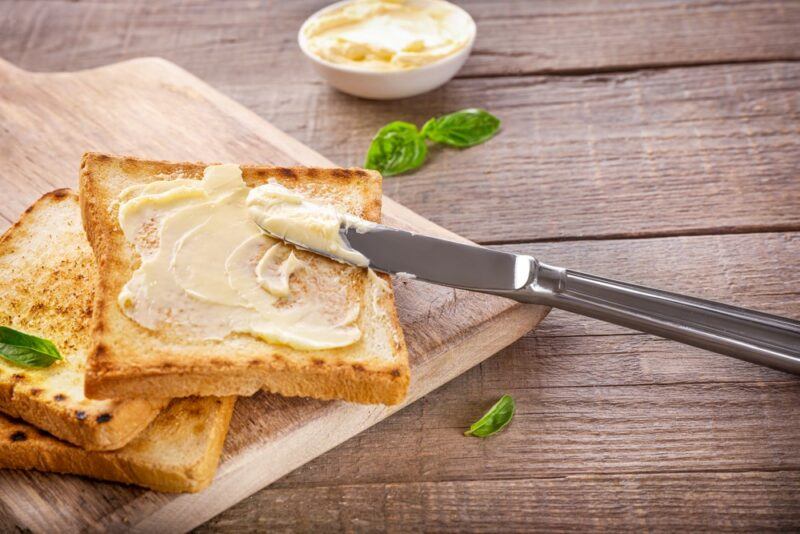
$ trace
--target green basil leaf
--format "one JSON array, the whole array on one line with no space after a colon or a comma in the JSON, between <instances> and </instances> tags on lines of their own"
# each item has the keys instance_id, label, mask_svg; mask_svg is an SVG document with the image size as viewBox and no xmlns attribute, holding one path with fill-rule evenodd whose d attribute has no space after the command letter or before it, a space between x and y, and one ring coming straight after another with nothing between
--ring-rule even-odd
<instances>
[{"instance_id":1,"label":"green basil leaf","mask_svg":"<svg viewBox=\"0 0 800 534\"><path fill-rule=\"evenodd\" d=\"M515 413L515 404L513 398L508 395L503 395L479 420L472 424L469 430L464 433L465 436L487 437L502 430L511 420Z\"/></svg>"},{"instance_id":2,"label":"green basil leaf","mask_svg":"<svg viewBox=\"0 0 800 534\"><path fill-rule=\"evenodd\" d=\"M383 127L374 137L368 150L365 165L367 169L377 170L385 176L392 176L418 168L425 160L427 153L427 148L425 141L414 124L401 121L395 121Z\"/></svg>"},{"instance_id":3,"label":"green basil leaf","mask_svg":"<svg viewBox=\"0 0 800 534\"><path fill-rule=\"evenodd\" d=\"M484 110L472 108L463 110L429 120L423 127L422 132L423 136L435 142L459 148L467 148L484 142L493 136L499 130L501 120Z\"/></svg>"},{"instance_id":4,"label":"green basil leaf","mask_svg":"<svg viewBox=\"0 0 800 534\"><path fill-rule=\"evenodd\" d=\"M22 366L33 367L48 367L57 360L63 359L57 348L51 341L21 332L4 326L0 326L0 357Z\"/></svg>"}]
</instances>

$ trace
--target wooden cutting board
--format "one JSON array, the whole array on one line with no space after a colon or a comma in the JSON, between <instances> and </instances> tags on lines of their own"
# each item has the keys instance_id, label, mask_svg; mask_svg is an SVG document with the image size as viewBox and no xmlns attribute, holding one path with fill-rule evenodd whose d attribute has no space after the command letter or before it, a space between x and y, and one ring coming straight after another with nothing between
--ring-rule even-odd
<instances>
[{"instance_id":1,"label":"wooden cutting board","mask_svg":"<svg viewBox=\"0 0 800 534\"><path fill-rule=\"evenodd\" d=\"M171 160L329 166L334 164L172 63L148 57L76 73L29 73L0 60L0 232L42 193L61 187L76 187L81 153L91 150ZM19 526L36 531L116 530L152 531L156 530L185 531L199 524L401 408L283 398L262 393L239 399L215 482L201 494L168 495L113 483L96 482L78 477L16 471L0 471L0 514L9 514ZM407 405L495 353L533 328L547 314L547 308L521 305L502 299L403 280L394 281L398 311L411 354L412 378ZM383 214L384 222L454 239L461 239L385 197Z\"/></svg>"}]
</instances>

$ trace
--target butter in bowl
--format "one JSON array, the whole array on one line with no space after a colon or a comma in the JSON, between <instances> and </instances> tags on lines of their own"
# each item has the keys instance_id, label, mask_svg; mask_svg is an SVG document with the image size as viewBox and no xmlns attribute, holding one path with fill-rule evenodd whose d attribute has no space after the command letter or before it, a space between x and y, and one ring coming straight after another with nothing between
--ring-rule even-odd
<instances>
[{"instance_id":1,"label":"butter in bowl","mask_svg":"<svg viewBox=\"0 0 800 534\"><path fill-rule=\"evenodd\" d=\"M450 80L464 64L470 53L476 34L476 24L464 9L443 0L346 0L326 7L309 17L301 27L298 37L300 47L318 73L332 86L351 95L373 99L395 99L413 96L433 90Z\"/></svg>"}]
</instances>

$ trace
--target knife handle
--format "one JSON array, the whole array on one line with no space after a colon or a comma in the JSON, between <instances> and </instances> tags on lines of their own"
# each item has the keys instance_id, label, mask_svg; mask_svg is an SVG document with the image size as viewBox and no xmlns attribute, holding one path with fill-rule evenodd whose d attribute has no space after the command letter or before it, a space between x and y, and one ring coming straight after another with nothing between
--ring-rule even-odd
<instances>
[{"instance_id":1,"label":"knife handle","mask_svg":"<svg viewBox=\"0 0 800 534\"><path fill-rule=\"evenodd\" d=\"M545 264L531 257L532 271L527 287L508 296L524 302L544 304L674 340L687 344L795 374L800 374L800 322L772 315L591 275Z\"/></svg>"}]
</instances>

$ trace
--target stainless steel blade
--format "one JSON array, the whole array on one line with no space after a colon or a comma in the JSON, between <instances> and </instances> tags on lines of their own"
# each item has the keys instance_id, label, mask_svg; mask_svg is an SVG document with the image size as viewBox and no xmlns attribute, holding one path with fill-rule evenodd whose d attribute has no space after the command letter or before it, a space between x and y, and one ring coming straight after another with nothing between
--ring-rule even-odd
<instances>
[{"instance_id":1,"label":"stainless steel blade","mask_svg":"<svg viewBox=\"0 0 800 534\"><path fill-rule=\"evenodd\" d=\"M468 245L422 235L380 225L376 225L366 232L353 228L341 229L342 236L349 245L369 259L371 268L387 273L412 275L416 278L437 284L481 291L510 291L524 287L531 273L530 257L501 252L478 246Z\"/></svg>"}]
</instances>

